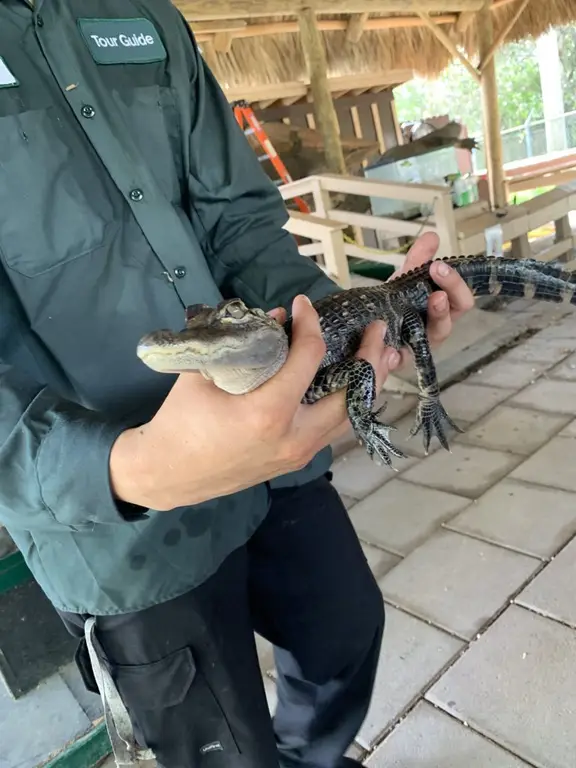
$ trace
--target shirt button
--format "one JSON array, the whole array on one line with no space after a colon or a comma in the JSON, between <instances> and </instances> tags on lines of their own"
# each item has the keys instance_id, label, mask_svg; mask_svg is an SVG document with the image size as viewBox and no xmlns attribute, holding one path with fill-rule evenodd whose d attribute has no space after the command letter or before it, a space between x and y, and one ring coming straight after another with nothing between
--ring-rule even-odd
<instances>
[{"instance_id":1,"label":"shirt button","mask_svg":"<svg viewBox=\"0 0 576 768\"><path fill-rule=\"evenodd\" d=\"M174 268L174 273L177 278L182 278L186 276L187 272L186 268L182 266L181 266Z\"/></svg>"},{"instance_id":2,"label":"shirt button","mask_svg":"<svg viewBox=\"0 0 576 768\"><path fill-rule=\"evenodd\" d=\"M131 190L129 195L131 200L134 202L141 202L144 198L144 194L142 190L140 189L135 189Z\"/></svg>"},{"instance_id":3,"label":"shirt button","mask_svg":"<svg viewBox=\"0 0 576 768\"><path fill-rule=\"evenodd\" d=\"M94 117L95 115L95 109L90 105L84 105L81 109L81 113L84 118L90 119Z\"/></svg>"},{"instance_id":4,"label":"shirt button","mask_svg":"<svg viewBox=\"0 0 576 768\"><path fill-rule=\"evenodd\" d=\"M42 28L44 25L44 21L42 16L38 15L36 19L36 23L37 27Z\"/></svg>"}]
</instances>

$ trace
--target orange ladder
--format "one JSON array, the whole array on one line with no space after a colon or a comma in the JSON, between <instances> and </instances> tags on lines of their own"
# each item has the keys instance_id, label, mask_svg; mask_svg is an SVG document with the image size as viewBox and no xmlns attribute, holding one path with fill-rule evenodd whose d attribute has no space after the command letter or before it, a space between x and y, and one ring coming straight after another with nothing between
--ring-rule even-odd
<instances>
[{"instance_id":1,"label":"orange ladder","mask_svg":"<svg viewBox=\"0 0 576 768\"><path fill-rule=\"evenodd\" d=\"M262 125L256 117L250 105L245 101L237 101L232 104L235 117L240 127L244 132L246 136L254 134L263 150L264 154L257 157L260 162L270 161L274 167L280 178L279 184L283 184L291 183L293 180L281 159L275 149ZM302 213L310 213L310 208L301 197L295 197L294 201ZM248 129L244 129L245 122L248 125Z\"/></svg>"}]
</instances>

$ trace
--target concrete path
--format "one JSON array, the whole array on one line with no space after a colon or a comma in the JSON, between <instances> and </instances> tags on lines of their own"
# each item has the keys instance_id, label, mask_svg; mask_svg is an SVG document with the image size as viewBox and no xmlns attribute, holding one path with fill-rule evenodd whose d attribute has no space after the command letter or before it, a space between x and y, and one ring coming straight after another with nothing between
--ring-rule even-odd
<instances>
[{"instance_id":1,"label":"concrete path","mask_svg":"<svg viewBox=\"0 0 576 768\"><path fill-rule=\"evenodd\" d=\"M574 768L576 757L576 471L576 319L574 315L540 332L443 393L444 406L466 431L453 441L452 455L435 446L430 456L424 458L419 438L405 439L413 419L413 398L388 399L399 430L397 439L411 458L398 463L398 474L372 464L358 446L336 460L334 481L345 500L387 604L387 628L374 699L353 754L372 768ZM268 649L262 644L262 661L270 678L273 674Z\"/></svg>"}]
</instances>

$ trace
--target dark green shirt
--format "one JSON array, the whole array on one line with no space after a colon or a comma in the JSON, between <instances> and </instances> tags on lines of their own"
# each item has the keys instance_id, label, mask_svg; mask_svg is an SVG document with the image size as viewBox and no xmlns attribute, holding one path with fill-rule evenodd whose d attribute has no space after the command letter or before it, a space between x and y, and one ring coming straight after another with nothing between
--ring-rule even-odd
<instances>
[{"instance_id":1,"label":"dark green shirt","mask_svg":"<svg viewBox=\"0 0 576 768\"><path fill-rule=\"evenodd\" d=\"M0 518L14 537L35 576L56 607L72 612L106 614L138 610L179 595L208 578L231 551L246 542L268 511L268 488L265 484L228 497L167 513L156 512L128 521L111 496L108 472L109 451L119 432L152 416L173 383L172 377L151 372L136 358L135 347L142 334L159 327L181 328L186 305L237 296L259 307L288 306L299 291L316 298L338 289L311 261L299 255L293 238L281 228L288 217L279 193L263 172L216 81L204 63L189 28L168 0L36 0L35 9L23 0L0 0L0 453ZM327 470L331 456L325 451L305 471L278 479L277 484L301 483Z\"/></svg>"}]
</instances>

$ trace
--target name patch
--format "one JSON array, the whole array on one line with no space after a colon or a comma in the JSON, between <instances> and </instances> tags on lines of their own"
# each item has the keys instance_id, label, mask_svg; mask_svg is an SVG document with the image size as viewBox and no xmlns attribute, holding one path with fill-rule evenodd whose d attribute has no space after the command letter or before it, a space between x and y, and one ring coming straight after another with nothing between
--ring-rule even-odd
<instances>
[{"instance_id":1,"label":"name patch","mask_svg":"<svg viewBox=\"0 0 576 768\"><path fill-rule=\"evenodd\" d=\"M80 18L78 24L82 35L94 60L99 64L139 64L156 62L165 60L167 56L166 50L158 32L150 20L143 18L119 19L92 19Z\"/></svg>"},{"instance_id":2,"label":"name patch","mask_svg":"<svg viewBox=\"0 0 576 768\"><path fill-rule=\"evenodd\" d=\"M14 87L19 85L18 81L9 69L7 65L2 57L0 57L0 88L5 88Z\"/></svg>"}]
</instances>

